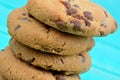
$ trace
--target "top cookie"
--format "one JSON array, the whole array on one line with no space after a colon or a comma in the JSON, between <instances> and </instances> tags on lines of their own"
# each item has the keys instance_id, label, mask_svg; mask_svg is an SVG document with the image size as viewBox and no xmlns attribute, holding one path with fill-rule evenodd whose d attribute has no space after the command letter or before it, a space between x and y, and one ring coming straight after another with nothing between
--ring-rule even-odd
<instances>
[{"instance_id":1,"label":"top cookie","mask_svg":"<svg viewBox=\"0 0 120 80\"><path fill-rule=\"evenodd\" d=\"M105 9L98 5L94 3L87 0L45 0L47 1L41 0L29 0L27 4L27 8L30 14L40 21L44 23L61 31L66 32L77 35L86 36L104 36L114 32L117 28L117 25L115 21L111 15L107 12L106 11Z\"/></svg>"},{"instance_id":2,"label":"top cookie","mask_svg":"<svg viewBox=\"0 0 120 80\"><path fill-rule=\"evenodd\" d=\"M18 41L32 48L43 51L43 52L47 52L62 55L73 55L78 54L89 51L94 46L94 42L92 38L90 37L86 37L78 36L74 35L66 34L57 30L53 28L49 28L49 27L43 24L35 19L30 15L28 15L28 13L25 7L24 8L20 8L13 11L12 11L8 17L8 30L11 36L13 37Z\"/></svg>"}]
</instances>

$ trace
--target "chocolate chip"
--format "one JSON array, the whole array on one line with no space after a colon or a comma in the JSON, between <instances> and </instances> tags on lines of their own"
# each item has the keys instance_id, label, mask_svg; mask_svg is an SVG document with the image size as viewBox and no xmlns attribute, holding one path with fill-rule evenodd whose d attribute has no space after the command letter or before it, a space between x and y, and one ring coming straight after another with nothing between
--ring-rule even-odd
<instances>
[{"instance_id":1,"label":"chocolate chip","mask_svg":"<svg viewBox=\"0 0 120 80\"><path fill-rule=\"evenodd\" d=\"M17 25L14 30L14 31L18 31L21 27L20 25Z\"/></svg>"},{"instance_id":2,"label":"chocolate chip","mask_svg":"<svg viewBox=\"0 0 120 80\"><path fill-rule=\"evenodd\" d=\"M68 15L72 15L77 13L77 10L73 8L70 8L66 10L67 14Z\"/></svg>"},{"instance_id":3,"label":"chocolate chip","mask_svg":"<svg viewBox=\"0 0 120 80\"><path fill-rule=\"evenodd\" d=\"M66 80L66 79L65 75L55 75L56 80Z\"/></svg>"},{"instance_id":4,"label":"chocolate chip","mask_svg":"<svg viewBox=\"0 0 120 80\"><path fill-rule=\"evenodd\" d=\"M86 60L84 55L83 54L79 54L79 57L80 55L82 59L81 60L83 64L85 61Z\"/></svg>"},{"instance_id":5,"label":"chocolate chip","mask_svg":"<svg viewBox=\"0 0 120 80\"><path fill-rule=\"evenodd\" d=\"M62 3L68 10L71 6L69 2L62 2Z\"/></svg>"},{"instance_id":6,"label":"chocolate chip","mask_svg":"<svg viewBox=\"0 0 120 80\"><path fill-rule=\"evenodd\" d=\"M72 15L72 17L73 17L80 20L81 19L82 19L80 15L76 14Z\"/></svg>"},{"instance_id":7,"label":"chocolate chip","mask_svg":"<svg viewBox=\"0 0 120 80\"><path fill-rule=\"evenodd\" d=\"M86 26L90 26L91 24L87 19L83 18L84 21Z\"/></svg>"},{"instance_id":8,"label":"chocolate chip","mask_svg":"<svg viewBox=\"0 0 120 80\"><path fill-rule=\"evenodd\" d=\"M60 59L61 63L64 64L64 63L63 59Z\"/></svg>"},{"instance_id":9,"label":"chocolate chip","mask_svg":"<svg viewBox=\"0 0 120 80\"><path fill-rule=\"evenodd\" d=\"M117 22L115 21L114 23L116 28L118 28Z\"/></svg>"},{"instance_id":10,"label":"chocolate chip","mask_svg":"<svg viewBox=\"0 0 120 80\"><path fill-rule=\"evenodd\" d=\"M80 31L82 26L80 22L76 20L71 20L70 23L73 24L73 30L78 31Z\"/></svg>"},{"instance_id":11,"label":"chocolate chip","mask_svg":"<svg viewBox=\"0 0 120 80\"><path fill-rule=\"evenodd\" d=\"M101 37L102 35L103 37L104 33L103 31L99 31Z\"/></svg>"},{"instance_id":12,"label":"chocolate chip","mask_svg":"<svg viewBox=\"0 0 120 80\"><path fill-rule=\"evenodd\" d=\"M67 29L66 24L66 23L61 20L57 20L56 22L57 26L60 30L64 30L63 31Z\"/></svg>"},{"instance_id":13,"label":"chocolate chip","mask_svg":"<svg viewBox=\"0 0 120 80\"><path fill-rule=\"evenodd\" d=\"M102 27L106 27L104 28L108 27L104 24L99 25Z\"/></svg>"},{"instance_id":14,"label":"chocolate chip","mask_svg":"<svg viewBox=\"0 0 120 80\"><path fill-rule=\"evenodd\" d=\"M71 5L77 8L80 8L79 5Z\"/></svg>"},{"instance_id":15,"label":"chocolate chip","mask_svg":"<svg viewBox=\"0 0 120 80\"><path fill-rule=\"evenodd\" d=\"M27 63L31 64L31 63L35 61L35 58L30 58L32 59L27 60Z\"/></svg>"},{"instance_id":16,"label":"chocolate chip","mask_svg":"<svg viewBox=\"0 0 120 80\"><path fill-rule=\"evenodd\" d=\"M108 15L106 11L104 11L105 16L108 17Z\"/></svg>"},{"instance_id":17,"label":"chocolate chip","mask_svg":"<svg viewBox=\"0 0 120 80\"><path fill-rule=\"evenodd\" d=\"M86 18L92 21L93 21L93 17L91 13L88 11L84 11L83 13Z\"/></svg>"},{"instance_id":18,"label":"chocolate chip","mask_svg":"<svg viewBox=\"0 0 120 80\"><path fill-rule=\"evenodd\" d=\"M58 53L62 52L64 50L61 48L55 48L54 51Z\"/></svg>"}]
</instances>

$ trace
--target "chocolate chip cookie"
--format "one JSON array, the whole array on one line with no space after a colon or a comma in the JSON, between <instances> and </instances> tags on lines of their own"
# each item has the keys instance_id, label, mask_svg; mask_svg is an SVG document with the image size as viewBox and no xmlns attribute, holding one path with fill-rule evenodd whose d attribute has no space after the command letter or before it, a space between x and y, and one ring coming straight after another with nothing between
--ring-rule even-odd
<instances>
[{"instance_id":1,"label":"chocolate chip cookie","mask_svg":"<svg viewBox=\"0 0 120 80\"><path fill-rule=\"evenodd\" d=\"M29 12L32 16L38 20L44 23L61 31L77 35L84 36L104 36L114 32L117 28L117 25L115 21L111 15L102 7L92 2L85 0L45 0L47 1L41 0L29 0L27 4L27 8Z\"/></svg>"},{"instance_id":2,"label":"chocolate chip cookie","mask_svg":"<svg viewBox=\"0 0 120 80\"><path fill-rule=\"evenodd\" d=\"M89 54L86 52L82 54L70 56L64 56L51 54L49 53L41 52L37 50L31 48L20 43L14 39L12 39L10 43L10 46L16 56L22 59L28 63L38 67L41 67L47 70L50 70L59 71L67 75L74 74L78 74L88 71L91 65L91 60Z\"/></svg>"},{"instance_id":3,"label":"chocolate chip cookie","mask_svg":"<svg viewBox=\"0 0 120 80\"><path fill-rule=\"evenodd\" d=\"M0 72L0 80L5 80L7 79L4 79L2 75L1 74Z\"/></svg>"},{"instance_id":4,"label":"chocolate chip cookie","mask_svg":"<svg viewBox=\"0 0 120 80\"><path fill-rule=\"evenodd\" d=\"M12 36L13 37L20 42L33 48L46 52L53 53L61 55L70 55L79 54L83 52L89 51L94 45L94 42L92 38L90 37L82 37L74 35L72 35L58 31L56 29L48 27L49 26L45 25L42 23L33 18L31 15L29 15L25 7L24 8L20 8L15 10L9 15L8 20L8 28L9 32Z\"/></svg>"},{"instance_id":5,"label":"chocolate chip cookie","mask_svg":"<svg viewBox=\"0 0 120 80\"><path fill-rule=\"evenodd\" d=\"M5 79L6 80L80 80L79 76L77 75L72 75L68 76L58 73L60 74L53 72L47 71L33 67L33 66L27 64L21 60L15 57L9 47L8 47L4 50L6 51L0 52L0 72Z\"/></svg>"}]
</instances>

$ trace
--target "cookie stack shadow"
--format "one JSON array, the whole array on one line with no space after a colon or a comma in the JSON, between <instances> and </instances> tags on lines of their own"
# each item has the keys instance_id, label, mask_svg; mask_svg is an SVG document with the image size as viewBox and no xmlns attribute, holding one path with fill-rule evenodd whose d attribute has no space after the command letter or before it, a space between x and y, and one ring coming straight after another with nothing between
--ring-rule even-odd
<instances>
[{"instance_id":1,"label":"cookie stack shadow","mask_svg":"<svg viewBox=\"0 0 120 80\"><path fill-rule=\"evenodd\" d=\"M10 41L10 45L3 51L1 52L0 61L1 66L0 67L0 72L3 79L4 80L8 79L11 80L80 80L80 78L79 74L82 74L86 72L90 69L91 64L91 60L90 56L88 52L93 48L94 44L93 36L104 36L115 31L117 29L116 24L115 22L107 12L103 11L105 18L105 16L110 18L112 20L106 19L104 20L108 20L105 22L94 22L97 21L96 14L94 17L94 12L90 12L90 10L88 7L88 11L84 11L84 9L78 9L80 5L80 1L74 0L76 1L68 1L60 0L61 1L54 0L56 1L54 5L59 5L54 9L50 8L44 4L46 2L41 1L41 3L37 0L29 0L27 6L12 11L8 17L8 30L12 38ZM90 5L95 4L88 1L83 1L81 0L81 4L85 4L86 3ZM48 1L48 5L52 4L52 1L46 0ZM83 8L87 10L85 5ZM110 26L107 22L111 22ZM57 13L57 8L60 8ZM111 28L106 28L109 26ZM93 5L96 6L97 8L97 5ZM96 18L96 20L93 19ZM112 24L112 29L111 27Z\"/></svg>"}]
</instances>

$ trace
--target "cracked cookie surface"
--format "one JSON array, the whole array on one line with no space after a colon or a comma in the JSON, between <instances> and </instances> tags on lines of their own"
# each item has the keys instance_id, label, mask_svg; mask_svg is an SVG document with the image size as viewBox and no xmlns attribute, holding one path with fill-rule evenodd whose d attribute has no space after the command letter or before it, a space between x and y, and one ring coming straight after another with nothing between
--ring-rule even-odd
<instances>
[{"instance_id":1,"label":"cracked cookie surface","mask_svg":"<svg viewBox=\"0 0 120 80\"><path fill-rule=\"evenodd\" d=\"M20 42L31 47L32 48L46 52L62 55L71 55L78 54L89 51L94 45L94 42L92 38L90 37L83 37L69 34L61 32L53 28L51 28L38 21L35 19L30 15L28 13L25 7L23 8L17 9L15 10L9 15L8 20L8 28L9 32L12 36L13 37Z\"/></svg>"},{"instance_id":2,"label":"cracked cookie surface","mask_svg":"<svg viewBox=\"0 0 120 80\"><path fill-rule=\"evenodd\" d=\"M30 14L33 16L38 20L44 23L61 31L77 35L84 36L104 36L114 32L115 30L116 32L117 27L116 23L112 16L102 7L94 3L87 0L45 0L47 1L41 0L29 0L27 4L27 8Z\"/></svg>"}]
</instances>

